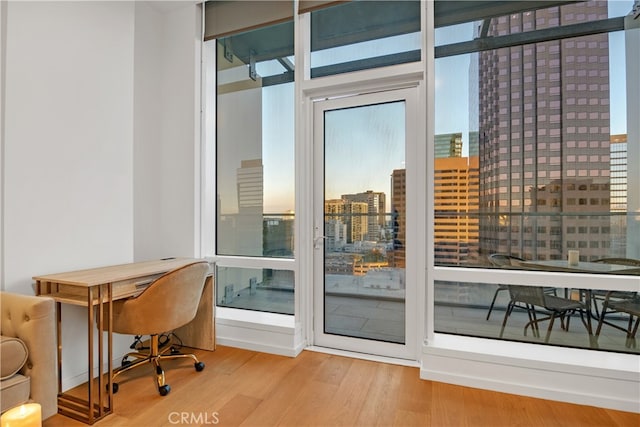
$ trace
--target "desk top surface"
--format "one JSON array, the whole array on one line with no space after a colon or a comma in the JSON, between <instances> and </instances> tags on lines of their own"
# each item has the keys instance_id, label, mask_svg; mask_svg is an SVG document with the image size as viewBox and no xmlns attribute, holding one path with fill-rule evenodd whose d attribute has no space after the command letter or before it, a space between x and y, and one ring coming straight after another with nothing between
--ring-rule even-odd
<instances>
[{"instance_id":1,"label":"desk top surface","mask_svg":"<svg viewBox=\"0 0 640 427\"><path fill-rule=\"evenodd\" d=\"M96 286L102 284L111 283L164 273L198 261L206 261L205 259L191 258L171 258L165 259L155 260L87 269L46 275L34 276L33 279L37 281L64 284L87 287Z\"/></svg>"}]
</instances>

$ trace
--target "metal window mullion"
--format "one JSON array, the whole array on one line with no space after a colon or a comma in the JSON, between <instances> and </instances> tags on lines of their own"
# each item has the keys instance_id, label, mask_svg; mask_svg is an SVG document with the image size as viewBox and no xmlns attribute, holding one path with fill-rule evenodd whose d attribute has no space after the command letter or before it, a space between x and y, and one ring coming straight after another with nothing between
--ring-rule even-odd
<instances>
[{"instance_id":1,"label":"metal window mullion","mask_svg":"<svg viewBox=\"0 0 640 427\"><path fill-rule=\"evenodd\" d=\"M456 43L435 47L435 57L439 58L501 48L547 41L605 33L625 30L624 17L618 17L601 20L581 23L537 30L527 32L494 37L482 38L464 42Z\"/></svg>"}]
</instances>

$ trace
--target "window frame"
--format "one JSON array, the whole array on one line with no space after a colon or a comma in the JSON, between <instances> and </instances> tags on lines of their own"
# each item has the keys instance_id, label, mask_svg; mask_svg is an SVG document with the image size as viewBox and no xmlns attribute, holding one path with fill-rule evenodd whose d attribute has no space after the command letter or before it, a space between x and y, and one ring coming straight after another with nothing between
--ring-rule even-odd
<instances>
[{"instance_id":1,"label":"window frame","mask_svg":"<svg viewBox=\"0 0 640 427\"><path fill-rule=\"evenodd\" d=\"M448 333L435 333L434 328L434 282L439 281L481 283L500 285L505 283L529 286L539 283L558 288L609 289L628 291L640 291L638 276L589 273L570 273L546 271L506 270L494 268L434 266L434 247L432 243L427 249L429 260L427 291L428 299L426 341L431 342L439 335L453 335ZM430 92L427 101L430 113L426 122L432 129L435 122L435 62L437 58L515 45L525 44L521 39L530 33L524 32L521 37L501 36L489 44L485 44L476 41L456 43L440 47L435 46L435 30L434 19L428 19L425 30L427 39L427 50L433 49L433 54L426 58ZM602 19L590 29L584 26L572 28L580 35L599 33L610 33L616 31L625 30L625 17ZM527 40L526 44L546 40L553 34L553 39L575 37L567 31L544 32L532 42ZM433 206L428 210L427 224L434 224L434 211ZM429 146L434 146L434 132L427 132L427 142ZM433 189L434 174L428 174L428 188ZM428 15L433 17L432 6L427 5ZM432 158L427 164L427 168L434 164ZM496 340L488 338L477 338L491 342ZM432 205L434 200L428 200Z\"/></svg>"},{"instance_id":2,"label":"window frame","mask_svg":"<svg viewBox=\"0 0 640 427\"><path fill-rule=\"evenodd\" d=\"M295 232L296 245L292 259L253 257L223 256L215 254L216 223L215 191L216 170L215 165L215 133L207 132L212 116L215 124L216 106L206 95L206 87L215 87L215 74L206 70L216 70L215 55L205 55L202 67L203 80L207 83L202 87L203 111L201 166L204 172L202 178L201 253L220 266L293 270L295 279L295 307L292 325L302 330L305 341L312 342L313 328L312 316L313 247L311 197L306 195L312 194L312 155L309 108L296 108L294 113L295 139ZM400 71L397 75L389 76L388 68L366 70L355 73L311 79L309 61L309 13L294 14L294 52L298 69L295 75L295 105L308 105L314 95L321 92L328 96L336 95L348 88L352 90L366 90L383 80L390 86L401 84L403 80L424 79L418 101L423 109L424 124L422 130L427 147L434 147L435 99L435 63L434 2L423 2L421 21L422 57L420 62L398 65L392 69ZM434 332L434 281L479 282L493 284L510 283L518 285L530 285L534 283L544 283L549 286L595 289L611 286L618 290L638 291L637 276L505 270L467 267L434 266L435 257L433 235L427 232L434 222L434 175L427 172L425 181L419 184L427 195L419 204L423 207L425 220L416 231L422 241L418 250L425 254L423 271L425 287L421 287L418 297L422 303L418 306L420 321L418 333L426 346L440 335ZM426 170L431 171L434 158L433 150L428 149L424 156ZM489 345L493 340L486 338Z\"/></svg>"}]
</instances>

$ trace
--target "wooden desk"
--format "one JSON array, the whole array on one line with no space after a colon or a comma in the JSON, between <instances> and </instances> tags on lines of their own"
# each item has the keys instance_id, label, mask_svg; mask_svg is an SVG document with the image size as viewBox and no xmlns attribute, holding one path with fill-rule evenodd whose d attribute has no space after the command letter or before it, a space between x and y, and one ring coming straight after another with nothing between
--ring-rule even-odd
<instances>
[{"instance_id":1,"label":"wooden desk","mask_svg":"<svg viewBox=\"0 0 640 427\"><path fill-rule=\"evenodd\" d=\"M169 271L200 260L192 258L172 258L166 259L119 265L32 277L36 282L36 293L54 298L56 302L58 353L58 399L59 413L89 424L92 424L113 412L112 378L113 374L112 331L112 322L108 321L106 346L107 354L107 370L103 361L105 347L103 333L97 333L97 342L98 375L94 378L94 333L105 330L105 323L112 317L112 301L138 295L154 280ZM87 307L88 379L86 400L62 392L62 342L61 303ZM186 346L211 350L215 350L215 324L214 320L215 296L211 273L207 279L196 318L189 324L175 331ZM109 319L105 319L103 313L106 304Z\"/></svg>"}]
</instances>

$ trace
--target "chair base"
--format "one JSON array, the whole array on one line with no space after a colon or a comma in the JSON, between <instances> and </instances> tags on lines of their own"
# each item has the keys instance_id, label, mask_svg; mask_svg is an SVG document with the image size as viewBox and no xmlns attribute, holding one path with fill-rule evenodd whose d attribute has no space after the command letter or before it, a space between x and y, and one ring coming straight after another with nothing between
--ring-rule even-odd
<instances>
[{"instance_id":1,"label":"chair base","mask_svg":"<svg viewBox=\"0 0 640 427\"><path fill-rule=\"evenodd\" d=\"M203 370L205 366L203 362L200 362L194 354L189 354L175 353L173 347L169 346L161 351L159 349L159 336L155 334L150 336L150 344L149 353L135 352L131 352L126 354L123 359L123 365L114 371L113 378L113 393L117 392L119 387L117 382L115 382L116 377L121 374L147 363L151 363L154 369L154 373L159 394L163 396L167 395L171 391L170 387L166 382L164 370L160 363L163 360L186 358L191 358L194 362L194 369L199 372ZM124 361L129 357L137 359L135 361L127 363ZM168 351L171 351L171 354L164 354Z\"/></svg>"}]
</instances>

